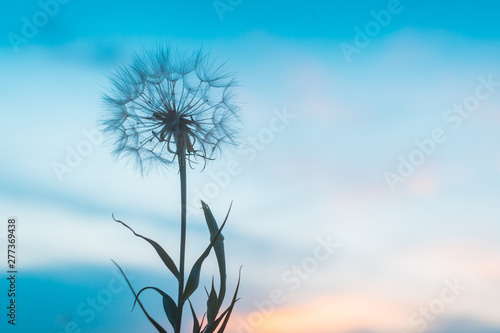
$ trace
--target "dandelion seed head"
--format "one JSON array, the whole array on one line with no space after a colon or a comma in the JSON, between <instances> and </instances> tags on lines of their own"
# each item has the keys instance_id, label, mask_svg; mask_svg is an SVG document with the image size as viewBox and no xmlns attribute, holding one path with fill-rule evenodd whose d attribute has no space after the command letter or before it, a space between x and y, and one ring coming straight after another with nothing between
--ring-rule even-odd
<instances>
[{"instance_id":1,"label":"dandelion seed head","mask_svg":"<svg viewBox=\"0 0 500 333\"><path fill-rule=\"evenodd\" d=\"M167 47L161 46L152 51L146 51L141 55L135 55L130 65L118 69L110 78L110 90L102 97L107 109L101 120L102 131L106 134L116 156L130 158L141 173L145 174L154 169L172 165L179 156L192 164L200 161L204 164L221 153L224 146L235 144L238 131L237 126L239 119L234 88L238 85L233 73L226 72L225 65L216 65L209 60L209 55L200 50L188 56L183 56Z\"/></svg>"}]
</instances>

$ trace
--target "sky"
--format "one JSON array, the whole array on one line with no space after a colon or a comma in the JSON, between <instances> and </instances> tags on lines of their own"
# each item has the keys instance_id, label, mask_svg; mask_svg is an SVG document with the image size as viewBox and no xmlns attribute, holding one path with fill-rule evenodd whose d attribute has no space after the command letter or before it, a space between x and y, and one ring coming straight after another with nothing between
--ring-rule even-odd
<instances>
[{"instance_id":1,"label":"sky","mask_svg":"<svg viewBox=\"0 0 500 333\"><path fill-rule=\"evenodd\" d=\"M203 47L215 61L224 62L239 77L238 100L242 121L241 144L201 169L188 170L188 263L193 264L210 239L198 200L206 200L219 222L233 203L224 233L230 292L236 287L239 269L242 265L240 296L226 332L245 333L487 333L500 332L500 232L498 199L500 195L500 42L499 3L488 1L277 1L245 0L187 1L154 0L132 1L27 0L5 4L0 16L0 257L7 258L8 219L16 218L16 326L2 313L1 332L156 332L139 308L131 312L133 296L110 258L120 264L136 289L152 285L176 293L176 283L151 247L112 219L112 215L163 245L174 258L178 258L180 203L178 174L174 168L141 176L126 159L117 161L99 131L98 120L106 114L101 95L110 87L109 75L130 61L133 54L164 45L187 52ZM144 303L158 321L168 327L158 294L144 293ZM10 301L6 258L1 264L0 307L5 310ZM202 284L208 287L218 268L212 257L203 265ZM201 317L207 298L201 289L191 300ZM185 317L186 333L192 322Z\"/></svg>"}]
</instances>

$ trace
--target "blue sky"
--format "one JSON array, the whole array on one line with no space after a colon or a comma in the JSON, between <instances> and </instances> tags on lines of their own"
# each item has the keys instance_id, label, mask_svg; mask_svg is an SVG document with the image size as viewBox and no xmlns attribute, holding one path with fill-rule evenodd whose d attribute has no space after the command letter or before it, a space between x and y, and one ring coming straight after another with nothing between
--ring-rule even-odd
<instances>
[{"instance_id":1,"label":"blue sky","mask_svg":"<svg viewBox=\"0 0 500 333\"><path fill-rule=\"evenodd\" d=\"M72 0L61 6L60 12L40 34L40 44L56 45L82 38L129 36L145 35L150 36L167 36L176 38L213 39L236 37L253 30L262 30L285 38L298 39L310 39L343 40L352 34L353 25L360 25L371 19L369 11L384 9L390 1L360 1L354 2L342 1L332 2L318 1L298 2L234 1L233 10L225 11L221 22L212 2L191 1L186 3L156 0L150 0L141 2L125 1L109 1L105 3L97 1L81 2ZM496 39L497 20L495 14L498 4L489 1L463 2L442 1L438 3L430 1L406 1L399 2L403 10L386 30L386 35L407 27L424 30L447 31L454 34L481 40L488 39ZM36 1L26 1L10 5L2 14L2 29L5 31L20 30L20 17L29 17L41 8ZM3 39L3 45L9 44Z\"/></svg>"},{"instance_id":2,"label":"blue sky","mask_svg":"<svg viewBox=\"0 0 500 333\"><path fill-rule=\"evenodd\" d=\"M151 247L111 220L111 213L165 245L177 259L179 207L178 180L175 170L141 177L124 161L116 162L97 133L97 121L104 112L100 96L109 85L107 77L115 68L129 62L132 54L164 42L185 51L201 46L238 73L240 110L244 122L243 145L206 168L189 171L189 260L193 261L209 237L196 201L204 198L220 220L233 200L234 205L225 234L230 282L234 288L239 265L244 265L241 295L230 332L392 333L415 332L418 325L409 321L421 308L439 303L449 281L457 278L467 288L427 325L427 333L475 332L487 333L500 331L498 316L500 237L498 198L500 185L500 102L499 23L497 16L499 4L485 1L463 2L400 1L214 2L228 11L218 12L213 2L191 1L60 1L58 6L30 0L6 5L0 15L0 71L1 111L0 219L19 218L19 325L14 329L1 321L2 330L63 333L66 326L84 332L154 332L137 308L131 315L132 296L120 286L111 257L134 276L134 286L158 285L174 292L175 288ZM318 247L329 239L341 245L324 260L316 256ZM258 310L278 289L286 300L273 303L273 311ZM158 299L152 294L145 297L155 317L162 318ZM205 265L205 283L217 269L213 260ZM5 229L0 230L0 254L6 250ZM89 309L89 299L102 299L97 311ZM35 32L23 26L46 18ZM71 172L57 173L54 164L69 166ZM305 275L294 275L294 266L311 270ZM348 56L341 50L348 44L358 50ZM2 278L0 303L5 301L6 281ZM201 293L195 297L200 310L205 301ZM445 139L439 141L433 134L437 130ZM87 149L86 153L73 156L78 149Z\"/></svg>"}]
</instances>

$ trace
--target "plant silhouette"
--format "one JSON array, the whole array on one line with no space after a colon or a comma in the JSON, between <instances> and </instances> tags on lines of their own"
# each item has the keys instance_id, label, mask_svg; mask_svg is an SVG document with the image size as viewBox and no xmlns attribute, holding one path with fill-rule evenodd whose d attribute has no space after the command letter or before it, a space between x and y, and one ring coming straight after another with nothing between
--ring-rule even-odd
<instances>
[{"instance_id":1,"label":"plant silhouette","mask_svg":"<svg viewBox=\"0 0 500 333\"><path fill-rule=\"evenodd\" d=\"M234 89L237 84L234 74L227 72L224 65L217 65L209 61L209 55L199 50L188 56L184 56L168 47L159 46L154 50L134 55L131 65L119 68L110 78L112 88L104 96L106 111L101 120L102 129L113 147L113 153L119 158L131 158L139 172L144 175L155 169L165 169L174 166L178 168L181 187L181 220L180 255L178 266L167 252L155 241L137 233L125 223L113 217L116 222L120 223L153 246L160 258L178 282L177 301L161 289L154 287L145 287L136 293L121 267L117 265L135 296L134 307L137 302L149 320L159 332L168 332L150 316L140 300L141 293L149 289L158 292L162 297L165 314L175 333L180 333L184 306L188 301L193 318L193 333L223 333L238 297L239 279L230 305L221 312L226 292L226 266L222 230L227 220L230 208L223 222L219 227L208 205L202 201L201 205L210 234L210 243L192 267L186 279L185 255L186 251L187 167L202 163L204 169L207 162L216 158L225 146L235 145L239 118ZM213 281L207 300L206 323L204 315L200 323L189 298L199 287L202 264L213 248L219 268L220 284L218 292Z\"/></svg>"}]
</instances>

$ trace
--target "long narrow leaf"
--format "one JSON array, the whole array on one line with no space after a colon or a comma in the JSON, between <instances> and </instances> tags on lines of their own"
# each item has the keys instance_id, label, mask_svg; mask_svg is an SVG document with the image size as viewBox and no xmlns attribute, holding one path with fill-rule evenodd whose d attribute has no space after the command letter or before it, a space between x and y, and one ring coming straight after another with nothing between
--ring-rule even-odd
<instances>
[{"instance_id":1,"label":"long narrow leaf","mask_svg":"<svg viewBox=\"0 0 500 333\"><path fill-rule=\"evenodd\" d=\"M123 222L119 220L115 219L114 214L112 216L115 221L119 223L120 223L133 232L134 235L141 238L145 240L152 245L166 266L178 280L180 275L178 270L175 264L171 258L168 254L159 244L152 240L148 238L136 233L133 229Z\"/></svg>"},{"instance_id":2,"label":"long narrow leaf","mask_svg":"<svg viewBox=\"0 0 500 333\"><path fill-rule=\"evenodd\" d=\"M224 244L223 242L224 240L222 233L214 244L214 252L215 252L219 268L220 280L220 287L218 296L217 309L217 313L222 305L223 301L225 297L227 280L225 255ZM207 225L209 229L210 233L211 241L215 238L215 236L219 230L217 223L209 207L205 202L201 201Z\"/></svg>"},{"instance_id":3,"label":"long narrow leaf","mask_svg":"<svg viewBox=\"0 0 500 333\"><path fill-rule=\"evenodd\" d=\"M200 333L201 327L193 307L191 302L189 300L189 303L191 310L193 318L193 333Z\"/></svg>"},{"instance_id":4,"label":"long narrow leaf","mask_svg":"<svg viewBox=\"0 0 500 333\"><path fill-rule=\"evenodd\" d=\"M227 314L221 327L218 331L217 333L223 333L228 322L234 306L239 299L237 297L239 289L241 277L241 268L243 267L240 267L239 272L239 274L237 286L235 290L235 293L232 300L230 305L226 311L227 311Z\"/></svg>"},{"instance_id":5,"label":"long narrow leaf","mask_svg":"<svg viewBox=\"0 0 500 333\"><path fill-rule=\"evenodd\" d=\"M140 301L141 300L137 300L141 308L147 317L149 321L153 324L158 331L160 333L168 333L165 329L154 320L148 313ZM137 298L137 295L125 274L119 265L113 260L112 261L118 268L125 279L129 287L136 298Z\"/></svg>"},{"instance_id":6,"label":"long narrow leaf","mask_svg":"<svg viewBox=\"0 0 500 333\"><path fill-rule=\"evenodd\" d=\"M214 244L217 240L222 230L226 223L231 209L232 204L229 208L228 212L224 221L220 228L209 245L199 258L195 263L192 268L187 281L183 294L182 301L186 301L199 286L199 282L201 270L202 265L204 261L209 254Z\"/></svg>"},{"instance_id":7,"label":"long narrow leaf","mask_svg":"<svg viewBox=\"0 0 500 333\"><path fill-rule=\"evenodd\" d=\"M145 287L139 291L134 302L134 308L137 301L139 301L139 297L142 292L148 289L151 289L157 291L163 298L163 305L165 313L168 319L174 330L175 331L176 330L178 310L177 306L174 300L166 293L160 289L155 287Z\"/></svg>"},{"instance_id":8,"label":"long narrow leaf","mask_svg":"<svg viewBox=\"0 0 500 333\"><path fill-rule=\"evenodd\" d=\"M215 332L215 331L223 319L222 325L217 332L217 333L221 333L225 331L224 330L228 322L230 316L234 307L234 306L239 299L237 297L238 292L240 283L241 273L241 268L240 266L239 276L237 286L232 301L230 305L213 323L209 324L204 328L203 333L211 333Z\"/></svg>"},{"instance_id":9,"label":"long narrow leaf","mask_svg":"<svg viewBox=\"0 0 500 333\"><path fill-rule=\"evenodd\" d=\"M218 306L217 295L215 290L214 283L213 279L212 278L212 283L211 290L209 296L207 300L207 321L209 324L213 322L216 318L218 313Z\"/></svg>"}]
</instances>

